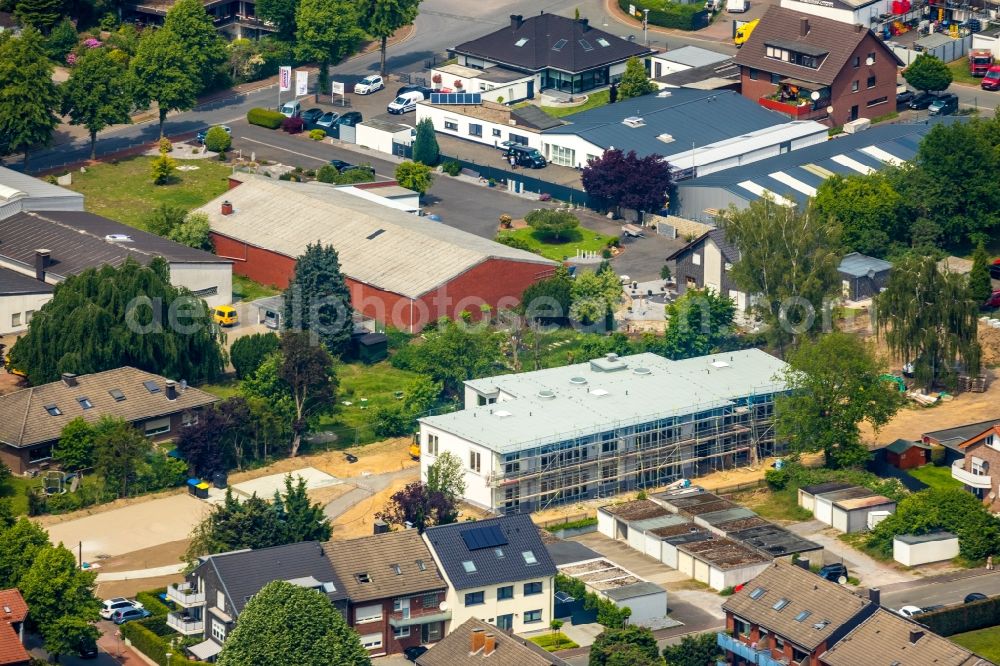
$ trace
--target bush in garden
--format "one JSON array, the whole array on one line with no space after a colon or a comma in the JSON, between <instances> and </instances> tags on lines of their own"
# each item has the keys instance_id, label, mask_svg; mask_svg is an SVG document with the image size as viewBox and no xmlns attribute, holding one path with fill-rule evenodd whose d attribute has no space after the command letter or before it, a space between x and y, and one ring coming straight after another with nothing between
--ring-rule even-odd
<instances>
[{"instance_id":1,"label":"bush in garden","mask_svg":"<svg viewBox=\"0 0 1000 666\"><path fill-rule=\"evenodd\" d=\"M290 117L284 119L281 124L282 130L290 134L296 134L304 132L305 122L299 117Z\"/></svg>"},{"instance_id":2,"label":"bush in garden","mask_svg":"<svg viewBox=\"0 0 1000 666\"><path fill-rule=\"evenodd\" d=\"M252 108L247 115L247 119L250 124L264 127L270 129L276 129L282 126L282 122L287 118L284 115L276 111L262 108Z\"/></svg>"}]
</instances>

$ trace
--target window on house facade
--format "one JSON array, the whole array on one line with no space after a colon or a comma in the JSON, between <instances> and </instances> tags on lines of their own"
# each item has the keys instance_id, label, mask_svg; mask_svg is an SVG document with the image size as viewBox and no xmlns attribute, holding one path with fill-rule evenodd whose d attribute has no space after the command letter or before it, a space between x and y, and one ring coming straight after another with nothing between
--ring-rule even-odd
<instances>
[{"instance_id":1,"label":"window on house facade","mask_svg":"<svg viewBox=\"0 0 1000 666\"><path fill-rule=\"evenodd\" d=\"M571 167L575 165L575 150L556 145L549 145L550 159L554 164Z\"/></svg>"},{"instance_id":2,"label":"window on house facade","mask_svg":"<svg viewBox=\"0 0 1000 666\"><path fill-rule=\"evenodd\" d=\"M438 454L439 439L438 435L428 434L426 446L427 452L430 455L437 456Z\"/></svg>"},{"instance_id":3,"label":"window on house facade","mask_svg":"<svg viewBox=\"0 0 1000 666\"><path fill-rule=\"evenodd\" d=\"M750 632L750 624L747 622L737 617L734 617L734 632L737 637L745 636L749 636Z\"/></svg>"},{"instance_id":4,"label":"window on house facade","mask_svg":"<svg viewBox=\"0 0 1000 666\"><path fill-rule=\"evenodd\" d=\"M22 317L21 313L13 313L11 316L11 323L12 327L16 327L21 325L21 317Z\"/></svg>"},{"instance_id":5,"label":"window on house facade","mask_svg":"<svg viewBox=\"0 0 1000 666\"><path fill-rule=\"evenodd\" d=\"M859 81L856 80L852 82L851 87L851 91L854 92L858 92L859 90Z\"/></svg>"},{"instance_id":6,"label":"window on house facade","mask_svg":"<svg viewBox=\"0 0 1000 666\"><path fill-rule=\"evenodd\" d=\"M156 419L145 422L144 427L144 434L148 437L169 432L171 428L170 425L170 417L163 417L165 418Z\"/></svg>"},{"instance_id":7,"label":"window on house facade","mask_svg":"<svg viewBox=\"0 0 1000 666\"><path fill-rule=\"evenodd\" d=\"M214 638L221 643L221 642L225 642L226 636L226 628L225 623L220 620L212 618L212 622L211 633Z\"/></svg>"},{"instance_id":8,"label":"window on house facade","mask_svg":"<svg viewBox=\"0 0 1000 666\"><path fill-rule=\"evenodd\" d=\"M447 120L447 118L444 122L444 129L451 131L458 131L458 125L457 121Z\"/></svg>"},{"instance_id":9,"label":"window on house facade","mask_svg":"<svg viewBox=\"0 0 1000 666\"><path fill-rule=\"evenodd\" d=\"M872 75L867 78L867 88L871 89L875 87L877 78L876 76Z\"/></svg>"},{"instance_id":10,"label":"window on house facade","mask_svg":"<svg viewBox=\"0 0 1000 666\"><path fill-rule=\"evenodd\" d=\"M700 254L696 253L692 253L692 264L700 266L701 264L701 258Z\"/></svg>"},{"instance_id":11,"label":"window on house facade","mask_svg":"<svg viewBox=\"0 0 1000 666\"><path fill-rule=\"evenodd\" d=\"M783 652L785 648L785 641L782 637L775 635L773 638L774 645L774 649Z\"/></svg>"},{"instance_id":12,"label":"window on house facade","mask_svg":"<svg viewBox=\"0 0 1000 666\"><path fill-rule=\"evenodd\" d=\"M225 595L223 591L217 589L216 607L220 610L224 612L226 607L225 600Z\"/></svg>"},{"instance_id":13,"label":"window on house facade","mask_svg":"<svg viewBox=\"0 0 1000 666\"><path fill-rule=\"evenodd\" d=\"M868 64L874 64L876 61L876 52L870 52L868 55L866 62Z\"/></svg>"},{"instance_id":14,"label":"window on house facade","mask_svg":"<svg viewBox=\"0 0 1000 666\"><path fill-rule=\"evenodd\" d=\"M368 650L376 649L382 647L383 641L381 633L375 633L371 634L360 636L361 643L364 648Z\"/></svg>"},{"instance_id":15,"label":"window on house facade","mask_svg":"<svg viewBox=\"0 0 1000 666\"><path fill-rule=\"evenodd\" d=\"M438 606L439 602L438 600L439 598L437 593L430 593L422 596L421 601L421 606L426 609L427 608L434 608Z\"/></svg>"},{"instance_id":16,"label":"window on house facade","mask_svg":"<svg viewBox=\"0 0 1000 666\"><path fill-rule=\"evenodd\" d=\"M464 597L464 604L466 607L485 604L485 595L483 591L474 592L466 593Z\"/></svg>"},{"instance_id":17,"label":"window on house facade","mask_svg":"<svg viewBox=\"0 0 1000 666\"><path fill-rule=\"evenodd\" d=\"M410 626L403 627L393 627L393 634L396 639L408 637L410 636Z\"/></svg>"},{"instance_id":18,"label":"window on house facade","mask_svg":"<svg viewBox=\"0 0 1000 666\"><path fill-rule=\"evenodd\" d=\"M493 129L492 130L492 136L495 137L501 137L502 133L500 129L495 128Z\"/></svg>"},{"instance_id":19,"label":"window on house facade","mask_svg":"<svg viewBox=\"0 0 1000 666\"><path fill-rule=\"evenodd\" d=\"M803 650L798 647L793 645L792 648L792 655L793 661L797 662L801 664L809 664L809 653Z\"/></svg>"},{"instance_id":20,"label":"window on house facade","mask_svg":"<svg viewBox=\"0 0 1000 666\"><path fill-rule=\"evenodd\" d=\"M886 96L883 96L878 98L873 99L867 102L866 107L872 107L884 104L889 100Z\"/></svg>"},{"instance_id":21,"label":"window on house facade","mask_svg":"<svg viewBox=\"0 0 1000 666\"><path fill-rule=\"evenodd\" d=\"M542 609L526 611L524 615L524 623L526 624L537 623L542 621Z\"/></svg>"},{"instance_id":22,"label":"window on house facade","mask_svg":"<svg viewBox=\"0 0 1000 666\"><path fill-rule=\"evenodd\" d=\"M27 310L25 313L25 323L29 323L32 321L34 314L35 310Z\"/></svg>"},{"instance_id":23,"label":"window on house facade","mask_svg":"<svg viewBox=\"0 0 1000 666\"><path fill-rule=\"evenodd\" d=\"M541 594L543 585L541 581L533 581L535 582L524 583L524 595L527 596Z\"/></svg>"},{"instance_id":24,"label":"window on house facade","mask_svg":"<svg viewBox=\"0 0 1000 666\"><path fill-rule=\"evenodd\" d=\"M756 69L752 68L748 68L748 76L750 80L758 80L758 72Z\"/></svg>"},{"instance_id":25,"label":"window on house facade","mask_svg":"<svg viewBox=\"0 0 1000 666\"><path fill-rule=\"evenodd\" d=\"M468 132L470 136L482 137L483 133L483 129L481 124L470 123L468 127Z\"/></svg>"},{"instance_id":26,"label":"window on house facade","mask_svg":"<svg viewBox=\"0 0 1000 666\"><path fill-rule=\"evenodd\" d=\"M182 426L188 427L189 426L197 425L199 421L199 412L189 410L182 413Z\"/></svg>"},{"instance_id":27,"label":"window on house facade","mask_svg":"<svg viewBox=\"0 0 1000 666\"><path fill-rule=\"evenodd\" d=\"M356 607L355 612L355 623L358 624L381 621L383 616L382 608L382 604L372 604L370 605Z\"/></svg>"},{"instance_id":28,"label":"window on house facade","mask_svg":"<svg viewBox=\"0 0 1000 666\"><path fill-rule=\"evenodd\" d=\"M859 68L860 66L860 57L856 55L853 59L853 63L852 63L854 68Z\"/></svg>"},{"instance_id":29,"label":"window on house facade","mask_svg":"<svg viewBox=\"0 0 1000 666\"><path fill-rule=\"evenodd\" d=\"M514 590L513 586L504 586L497 589L497 599L501 600L514 599Z\"/></svg>"},{"instance_id":30,"label":"window on house facade","mask_svg":"<svg viewBox=\"0 0 1000 666\"><path fill-rule=\"evenodd\" d=\"M480 452L474 451L470 451L469 464L469 469L475 472L479 473L481 469L481 456Z\"/></svg>"},{"instance_id":31,"label":"window on house facade","mask_svg":"<svg viewBox=\"0 0 1000 666\"><path fill-rule=\"evenodd\" d=\"M781 75L776 73L772 73L770 76L770 80L772 84L776 84L780 83L782 77Z\"/></svg>"}]
</instances>

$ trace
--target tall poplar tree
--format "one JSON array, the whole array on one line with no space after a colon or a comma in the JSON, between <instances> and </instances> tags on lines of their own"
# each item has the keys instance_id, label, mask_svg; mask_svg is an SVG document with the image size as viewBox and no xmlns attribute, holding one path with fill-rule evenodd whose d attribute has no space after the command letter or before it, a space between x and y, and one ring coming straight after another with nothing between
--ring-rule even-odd
<instances>
[{"instance_id":1,"label":"tall poplar tree","mask_svg":"<svg viewBox=\"0 0 1000 666\"><path fill-rule=\"evenodd\" d=\"M36 29L29 27L23 30L20 35L0 38L0 154L23 153L23 165L27 169L29 152L33 147L49 145L53 132L59 121L55 114L60 105L60 92L52 80L53 68L44 51L44 40Z\"/></svg>"}]
</instances>

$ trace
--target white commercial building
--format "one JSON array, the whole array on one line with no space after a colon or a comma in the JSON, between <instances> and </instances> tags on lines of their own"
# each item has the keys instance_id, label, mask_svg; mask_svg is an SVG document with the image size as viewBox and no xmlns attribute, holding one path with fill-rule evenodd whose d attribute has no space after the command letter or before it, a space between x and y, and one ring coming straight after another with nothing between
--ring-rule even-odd
<instances>
[{"instance_id":1,"label":"white commercial building","mask_svg":"<svg viewBox=\"0 0 1000 666\"><path fill-rule=\"evenodd\" d=\"M893 7L893 0L781 0L780 4L782 8L789 9L846 23L868 27L879 22L881 15L890 15Z\"/></svg>"},{"instance_id":2,"label":"white commercial building","mask_svg":"<svg viewBox=\"0 0 1000 666\"><path fill-rule=\"evenodd\" d=\"M696 46L687 45L677 49L669 50L655 54L650 57L650 73L652 78L657 78L685 70L719 64L730 59L729 55Z\"/></svg>"},{"instance_id":3,"label":"white commercial building","mask_svg":"<svg viewBox=\"0 0 1000 666\"><path fill-rule=\"evenodd\" d=\"M84 211L84 198L82 194L8 168L0 167L0 220L23 211Z\"/></svg>"},{"instance_id":4,"label":"white commercial building","mask_svg":"<svg viewBox=\"0 0 1000 666\"><path fill-rule=\"evenodd\" d=\"M465 500L498 513L534 511L547 506L662 485L716 470L735 468L783 450L775 441L772 422L774 397L787 389L780 377L786 364L756 348L676 361L650 353L621 357L612 355L564 367L465 381L465 408L457 412L420 419L421 475L446 450L464 462Z\"/></svg>"},{"instance_id":5,"label":"white commercial building","mask_svg":"<svg viewBox=\"0 0 1000 666\"><path fill-rule=\"evenodd\" d=\"M355 143L360 146L383 153L401 155L405 154L405 146L411 145L415 136L415 128L407 125L378 118L371 118L355 126Z\"/></svg>"},{"instance_id":6,"label":"white commercial building","mask_svg":"<svg viewBox=\"0 0 1000 666\"><path fill-rule=\"evenodd\" d=\"M484 101L479 104L453 104L445 103L447 96L432 96L432 100L417 103L417 121L430 119L436 132L474 142L496 147L506 142L510 142L542 150L541 130L562 125L561 121L549 116L535 106L513 108L496 102Z\"/></svg>"}]
</instances>

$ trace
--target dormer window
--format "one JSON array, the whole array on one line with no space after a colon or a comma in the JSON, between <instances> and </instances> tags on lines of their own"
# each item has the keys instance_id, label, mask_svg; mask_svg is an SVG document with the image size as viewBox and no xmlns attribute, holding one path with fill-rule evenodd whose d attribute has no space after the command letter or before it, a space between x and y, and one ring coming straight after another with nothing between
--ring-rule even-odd
<instances>
[{"instance_id":1,"label":"dormer window","mask_svg":"<svg viewBox=\"0 0 1000 666\"><path fill-rule=\"evenodd\" d=\"M790 44L773 44L765 44L765 56L770 59L777 60L812 69L818 69L828 53L805 44L794 43Z\"/></svg>"},{"instance_id":2,"label":"dormer window","mask_svg":"<svg viewBox=\"0 0 1000 666\"><path fill-rule=\"evenodd\" d=\"M367 572L357 573L356 576L357 581L361 584L366 584L371 582L371 578Z\"/></svg>"}]
</instances>

